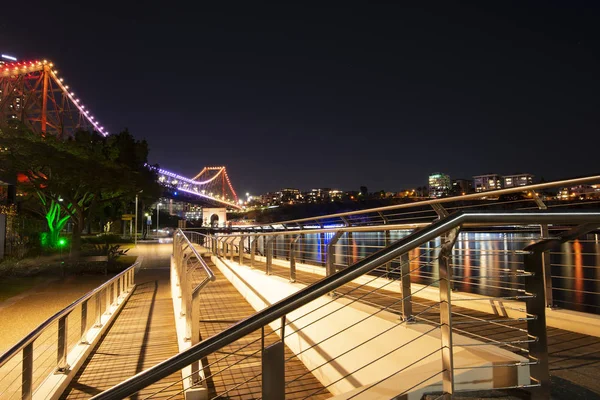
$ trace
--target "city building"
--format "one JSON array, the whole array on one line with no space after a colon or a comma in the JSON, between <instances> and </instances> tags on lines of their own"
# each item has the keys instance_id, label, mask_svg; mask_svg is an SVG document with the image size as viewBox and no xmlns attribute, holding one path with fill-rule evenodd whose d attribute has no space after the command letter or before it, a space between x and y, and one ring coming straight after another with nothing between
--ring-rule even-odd
<instances>
[{"instance_id":1,"label":"city building","mask_svg":"<svg viewBox=\"0 0 600 400\"><path fill-rule=\"evenodd\" d=\"M473 176L473 187L476 192L481 192L500 189L502 188L503 180L502 176L497 174L485 174L483 175Z\"/></svg>"},{"instance_id":2,"label":"city building","mask_svg":"<svg viewBox=\"0 0 600 400\"><path fill-rule=\"evenodd\" d=\"M429 197L441 197L449 195L451 188L451 180L449 175L441 173L434 173L429 175L428 184L428 189Z\"/></svg>"},{"instance_id":3,"label":"city building","mask_svg":"<svg viewBox=\"0 0 600 400\"><path fill-rule=\"evenodd\" d=\"M319 188L317 189L312 189L311 191L307 192L304 193L304 197L306 202L309 203L317 203L325 201L327 201L329 196L330 188Z\"/></svg>"},{"instance_id":4,"label":"city building","mask_svg":"<svg viewBox=\"0 0 600 400\"><path fill-rule=\"evenodd\" d=\"M574 187L566 188L562 188L559 192L557 196L557 200L585 200L600 199L600 185L595 184L593 185L579 185Z\"/></svg>"},{"instance_id":5,"label":"city building","mask_svg":"<svg viewBox=\"0 0 600 400\"><path fill-rule=\"evenodd\" d=\"M452 195L463 195L468 194L473 192L473 181L469 179L453 179L452 182L452 189L451 191Z\"/></svg>"},{"instance_id":6,"label":"city building","mask_svg":"<svg viewBox=\"0 0 600 400\"><path fill-rule=\"evenodd\" d=\"M521 173L519 174L509 175L505 175L503 178L504 188L518 187L523 186L529 185L533 183L533 174Z\"/></svg>"},{"instance_id":7,"label":"city building","mask_svg":"<svg viewBox=\"0 0 600 400\"><path fill-rule=\"evenodd\" d=\"M302 196L300 190L292 188L285 188L278 192L280 197L280 202L283 204L294 204L302 201Z\"/></svg>"}]
</instances>

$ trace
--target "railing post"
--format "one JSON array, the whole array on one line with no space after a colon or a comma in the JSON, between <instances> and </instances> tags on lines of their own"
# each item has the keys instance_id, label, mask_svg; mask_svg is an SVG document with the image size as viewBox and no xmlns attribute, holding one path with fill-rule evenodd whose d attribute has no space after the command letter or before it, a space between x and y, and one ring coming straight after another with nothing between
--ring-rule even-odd
<instances>
[{"instance_id":1,"label":"railing post","mask_svg":"<svg viewBox=\"0 0 600 400\"><path fill-rule=\"evenodd\" d=\"M87 328L87 308L88 300L86 300L82 302L81 309L81 329L80 342L86 344L87 344L86 336Z\"/></svg>"},{"instance_id":2,"label":"railing post","mask_svg":"<svg viewBox=\"0 0 600 400\"><path fill-rule=\"evenodd\" d=\"M413 321L411 284L410 269L410 264L409 257L407 253L400 255L400 264L401 278L400 276L401 285L400 285L402 301L401 300L402 312L402 319L405 321Z\"/></svg>"},{"instance_id":3,"label":"railing post","mask_svg":"<svg viewBox=\"0 0 600 400\"><path fill-rule=\"evenodd\" d=\"M292 237L291 237L289 245L289 250L290 272L290 282L293 282L292 283L296 281L296 245L299 240L301 240L302 236L303 235L296 235Z\"/></svg>"},{"instance_id":4,"label":"railing post","mask_svg":"<svg viewBox=\"0 0 600 400\"><path fill-rule=\"evenodd\" d=\"M234 262L235 252L235 237L232 237L231 240L230 250L229 257L230 261Z\"/></svg>"},{"instance_id":5,"label":"railing post","mask_svg":"<svg viewBox=\"0 0 600 400\"><path fill-rule=\"evenodd\" d=\"M553 288L552 284L550 256L549 252L546 251L541 254L542 260L544 287L545 298L545 302L546 306L550 308L554 306L553 301L553 294L552 290ZM549 233L548 224L541 224L541 235L543 239L549 238Z\"/></svg>"},{"instance_id":6,"label":"railing post","mask_svg":"<svg viewBox=\"0 0 600 400\"><path fill-rule=\"evenodd\" d=\"M240 266L243 265L244 261L244 243L245 237L244 235L240 235L239 246L239 264Z\"/></svg>"},{"instance_id":7,"label":"railing post","mask_svg":"<svg viewBox=\"0 0 600 400\"><path fill-rule=\"evenodd\" d=\"M191 331L191 344L192 346L200 342L200 331L199 327L200 323L199 319L200 315L199 316L200 304L199 297L196 292L193 292L191 298L192 296L191 309L192 320ZM200 361L196 360L191 364L192 376L192 381L195 385L200 382L200 376L199 372L200 366Z\"/></svg>"},{"instance_id":8,"label":"railing post","mask_svg":"<svg viewBox=\"0 0 600 400\"><path fill-rule=\"evenodd\" d=\"M56 371L60 373L66 373L69 369L66 359L68 343L68 333L67 318L69 314L59 318L58 325L58 339L57 343L58 347L57 352L57 367Z\"/></svg>"},{"instance_id":9,"label":"railing post","mask_svg":"<svg viewBox=\"0 0 600 400\"><path fill-rule=\"evenodd\" d=\"M326 248L326 276L332 275L336 272L335 263L335 246L340 238L344 233L343 231L336 231L334 235L331 239Z\"/></svg>"},{"instance_id":10,"label":"railing post","mask_svg":"<svg viewBox=\"0 0 600 400\"><path fill-rule=\"evenodd\" d=\"M266 267L265 271L267 275L271 275L271 270L273 258L273 242L275 239L277 235L274 235L268 238L265 248L266 256Z\"/></svg>"},{"instance_id":11,"label":"railing post","mask_svg":"<svg viewBox=\"0 0 600 400\"><path fill-rule=\"evenodd\" d=\"M251 269L253 266L254 268L255 256L257 249L257 242L259 238L259 236L257 235L252 239L250 247L250 265Z\"/></svg>"},{"instance_id":12,"label":"railing post","mask_svg":"<svg viewBox=\"0 0 600 400\"><path fill-rule=\"evenodd\" d=\"M270 346L263 348L262 353L262 399L267 400L285 400L285 370L284 345L283 341L278 341Z\"/></svg>"},{"instance_id":13,"label":"railing post","mask_svg":"<svg viewBox=\"0 0 600 400\"><path fill-rule=\"evenodd\" d=\"M181 298L181 307L180 316L186 316L188 312L187 306L188 304L189 289L187 273L187 265L189 258L191 254L188 254L183 257L179 273L180 286Z\"/></svg>"},{"instance_id":14,"label":"railing post","mask_svg":"<svg viewBox=\"0 0 600 400\"><path fill-rule=\"evenodd\" d=\"M532 399L546 399L550 398L550 392L549 388L550 384L546 322L545 309L546 305L543 295L545 286L543 280L538 277L543 274L544 268L543 252L538 252L534 251L525 255L525 270L531 274L524 277L525 281L525 291L533 295L525 300L526 306L526 314L535 316L535 318L528 318L527 323L528 334L536 339L528 343L529 356L532 361L536 361L536 363L529 366L530 375L541 387L531 390Z\"/></svg>"},{"instance_id":15,"label":"railing post","mask_svg":"<svg viewBox=\"0 0 600 400\"><path fill-rule=\"evenodd\" d=\"M192 296L193 298L193 294L191 288L188 282L192 282L191 276L193 272L194 268L190 268L188 272L187 267L184 272L186 285L186 294L182 299L182 303L185 303L186 332L184 339L186 341L191 341L193 337L194 314ZM189 261L189 257L186 262L186 268Z\"/></svg>"},{"instance_id":16,"label":"railing post","mask_svg":"<svg viewBox=\"0 0 600 400\"><path fill-rule=\"evenodd\" d=\"M388 247L390 245L391 241L391 235L390 230L386 229L384 232L384 247ZM385 264L385 269L388 275L387 278L391 280L391 276L389 276L389 272L391 271L392 262L391 261ZM387 219L386 222L387 224Z\"/></svg>"},{"instance_id":17,"label":"railing post","mask_svg":"<svg viewBox=\"0 0 600 400\"><path fill-rule=\"evenodd\" d=\"M109 285L108 284L105 290L105 298L106 304L105 309L108 314L110 314L111 297L111 286Z\"/></svg>"},{"instance_id":18,"label":"railing post","mask_svg":"<svg viewBox=\"0 0 600 400\"><path fill-rule=\"evenodd\" d=\"M31 400L33 391L33 341L23 348L22 359L22 377L21 382L22 400Z\"/></svg>"},{"instance_id":19,"label":"railing post","mask_svg":"<svg viewBox=\"0 0 600 400\"><path fill-rule=\"evenodd\" d=\"M101 317L102 315L102 298L104 294L104 288L103 290L96 294L95 297L95 308L96 314L95 323L94 327L101 327L102 325Z\"/></svg>"},{"instance_id":20,"label":"railing post","mask_svg":"<svg viewBox=\"0 0 600 400\"><path fill-rule=\"evenodd\" d=\"M351 258L350 256L350 251L351 253L353 246L354 248L353 239L353 232L349 231L347 235L346 257L346 262L348 266L352 265L354 261L354 256L353 254Z\"/></svg>"},{"instance_id":21,"label":"railing post","mask_svg":"<svg viewBox=\"0 0 600 400\"><path fill-rule=\"evenodd\" d=\"M454 392L454 374L453 353L452 330L451 290L450 260L452 253L452 249L458 237L459 228L454 228L447 234L439 256L439 276L440 312L440 322L442 360L442 377L443 391L446 398L451 398Z\"/></svg>"},{"instance_id":22,"label":"railing post","mask_svg":"<svg viewBox=\"0 0 600 400\"><path fill-rule=\"evenodd\" d=\"M327 265L326 260L327 248L325 242L325 232L319 233L320 260L317 261L322 264L321 265L325 266ZM322 226L324 225L320 224L321 228L324 227Z\"/></svg>"}]
</instances>

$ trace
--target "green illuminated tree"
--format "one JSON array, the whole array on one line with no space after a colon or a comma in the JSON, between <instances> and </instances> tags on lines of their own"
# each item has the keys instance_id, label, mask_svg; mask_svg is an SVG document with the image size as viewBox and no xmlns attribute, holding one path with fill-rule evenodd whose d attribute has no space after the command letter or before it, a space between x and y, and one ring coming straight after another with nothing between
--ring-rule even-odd
<instances>
[{"instance_id":1,"label":"green illuminated tree","mask_svg":"<svg viewBox=\"0 0 600 400\"><path fill-rule=\"evenodd\" d=\"M67 140L60 140L54 137L43 137L22 127L18 129L3 132L0 136L0 147L6 149L0 156L16 172L22 174L21 190L30 196L36 195L40 201L39 207L45 214L52 240L57 240L59 236L51 234L60 231L69 218L73 224L73 233L71 241L72 255L77 256L80 248L82 231L88 219L95 211L115 202L130 200L142 191L145 198L152 199L159 198L160 190L154 172L146 167L148 149L147 142L135 140L127 130L118 134L104 137L94 132L77 132L74 137Z\"/></svg>"}]
</instances>

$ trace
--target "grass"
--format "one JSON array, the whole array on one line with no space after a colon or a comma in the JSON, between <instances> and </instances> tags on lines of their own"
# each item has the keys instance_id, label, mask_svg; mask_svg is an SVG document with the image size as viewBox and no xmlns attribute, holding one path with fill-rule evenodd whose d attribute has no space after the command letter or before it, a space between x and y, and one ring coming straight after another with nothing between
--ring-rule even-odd
<instances>
[{"instance_id":1,"label":"grass","mask_svg":"<svg viewBox=\"0 0 600 400\"><path fill-rule=\"evenodd\" d=\"M38 285L47 281L49 277L43 276L37 276L33 277L13 277L3 278L0 282L0 303L10 298L18 295Z\"/></svg>"},{"instance_id":2,"label":"grass","mask_svg":"<svg viewBox=\"0 0 600 400\"><path fill-rule=\"evenodd\" d=\"M17 261L6 260L0 263L0 303L10 298L18 295L38 285L60 277L89 274L106 274L119 273L133 264L137 257L125 255L117 258L116 262L111 265L107 265L107 262L95 262L65 259L61 259L54 257L39 257Z\"/></svg>"}]
</instances>

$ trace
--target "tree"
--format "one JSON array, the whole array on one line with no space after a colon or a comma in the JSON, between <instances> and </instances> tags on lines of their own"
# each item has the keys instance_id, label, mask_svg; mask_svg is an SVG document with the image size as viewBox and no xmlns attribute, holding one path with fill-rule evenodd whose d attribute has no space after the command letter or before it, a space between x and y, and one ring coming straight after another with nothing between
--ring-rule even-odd
<instances>
[{"instance_id":1,"label":"tree","mask_svg":"<svg viewBox=\"0 0 600 400\"><path fill-rule=\"evenodd\" d=\"M79 255L81 233L90 215L106 205L132 198L142 191L145 197L155 199L159 197L161 190L157 182L154 170L147 168L148 147L146 141L136 141L127 130L118 134L104 137L95 132L80 131L66 141L50 136L44 137L22 127L18 129L3 131L0 137L0 147L6 149L1 155L16 172L23 174L21 189L29 195L35 194L40 200L41 210L54 215L47 219L50 232L56 231L67 216L73 222L72 255ZM58 206L62 213L56 212Z\"/></svg>"}]
</instances>

